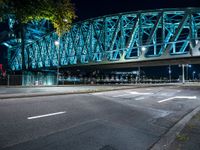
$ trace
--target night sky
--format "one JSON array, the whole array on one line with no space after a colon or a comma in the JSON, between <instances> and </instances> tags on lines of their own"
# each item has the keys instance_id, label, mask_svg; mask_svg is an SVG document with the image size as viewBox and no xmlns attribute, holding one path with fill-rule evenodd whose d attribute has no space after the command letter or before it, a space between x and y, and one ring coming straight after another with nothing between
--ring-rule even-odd
<instances>
[{"instance_id":1,"label":"night sky","mask_svg":"<svg viewBox=\"0 0 200 150\"><path fill-rule=\"evenodd\" d=\"M132 11L143 10L153 9L170 8L174 8L193 7L200 7L200 0L138 0L140 1L132 0L70 0L75 4L76 12L76 13L78 17L76 21L81 21L85 19L101 16L110 14L117 13Z\"/></svg>"}]
</instances>

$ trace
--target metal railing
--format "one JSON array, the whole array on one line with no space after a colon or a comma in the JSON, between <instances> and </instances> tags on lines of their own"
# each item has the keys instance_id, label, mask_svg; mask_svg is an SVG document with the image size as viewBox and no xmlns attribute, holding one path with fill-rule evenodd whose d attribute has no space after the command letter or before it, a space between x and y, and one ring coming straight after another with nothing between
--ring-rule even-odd
<instances>
[{"instance_id":1,"label":"metal railing","mask_svg":"<svg viewBox=\"0 0 200 150\"><path fill-rule=\"evenodd\" d=\"M110 84L159 84L178 83L182 83L182 80L180 79L172 79L170 80L166 78L154 79L146 79L148 78L142 79L134 78L128 79L122 78L124 79L103 78L87 77L73 77L59 76L59 79L57 83L57 79L56 75L40 76L42 75L7 75L6 77L0 76L0 86L50 86L57 85L58 82L58 85L98 85L105 84L103 85ZM190 80L185 80L185 82L190 83L196 83L200 82L200 79L194 78L196 79Z\"/></svg>"}]
</instances>

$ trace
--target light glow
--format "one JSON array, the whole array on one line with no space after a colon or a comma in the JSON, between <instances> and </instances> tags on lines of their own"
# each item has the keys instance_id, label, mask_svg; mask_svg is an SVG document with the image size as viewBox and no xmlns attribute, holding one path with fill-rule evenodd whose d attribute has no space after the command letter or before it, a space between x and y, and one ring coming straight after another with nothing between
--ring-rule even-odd
<instances>
[{"instance_id":1,"label":"light glow","mask_svg":"<svg viewBox=\"0 0 200 150\"><path fill-rule=\"evenodd\" d=\"M54 41L55 45L59 45L59 41L55 41L55 43Z\"/></svg>"},{"instance_id":2,"label":"light glow","mask_svg":"<svg viewBox=\"0 0 200 150\"><path fill-rule=\"evenodd\" d=\"M142 47L141 49L142 51L146 51L146 47Z\"/></svg>"}]
</instances>

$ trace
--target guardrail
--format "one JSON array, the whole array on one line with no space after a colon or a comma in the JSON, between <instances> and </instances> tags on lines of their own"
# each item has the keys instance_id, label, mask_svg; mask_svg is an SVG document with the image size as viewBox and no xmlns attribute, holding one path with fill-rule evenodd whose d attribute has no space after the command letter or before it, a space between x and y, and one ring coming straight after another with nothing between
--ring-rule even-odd
<instances>
[{"instance_id":1,"label":"guardrail","mask_svg":"<svg viewBox=\"0 0 200 150\"><path fill-rule=\"evenodd\" d=\"M181 83L182 81L183 80L175 79L170 80L166 79L128 79L106 79L86 78L77 78L75 77L67 78L63 76L60 76L59 79L59 85L85 85L89 84L95 85L118 84L156 84L175 83ZM52 76L41 76L25 75L24 77L21 75L7 75L6 77L0 76L0 85L5 86L49 86L56 85L56 76L50 75ZM187 80L184 82L191 83L200 83L200 79L196 79L192 80ZM26 81L26 82L23 81L27 80ZM25 83L27 84L22 84Z\"/></svg>"}]
</instances>

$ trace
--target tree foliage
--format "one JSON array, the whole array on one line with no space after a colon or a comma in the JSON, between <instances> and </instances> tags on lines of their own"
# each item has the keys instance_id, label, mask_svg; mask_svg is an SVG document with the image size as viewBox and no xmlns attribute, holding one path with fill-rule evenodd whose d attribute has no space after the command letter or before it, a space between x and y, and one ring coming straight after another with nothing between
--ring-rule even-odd
<instances>
[{"instance_id":1,"label":"tree foliage","mask_svg":"<svg viewBox=\"0 0 200 150\"><path fill-rule=\"evenodd\" d=\"M75 17L76 17L75 12L74 6L71 2L70 0L0 0L1 10L0 14L1 13L6 13L13 14L15 15L17 20L21 23L26 23L33 20L37 20L46 19L50 21L53 25L56 30L56 32L60 35L64 32L69 29L72 22Z\"/></svg>"}]
</instances>

